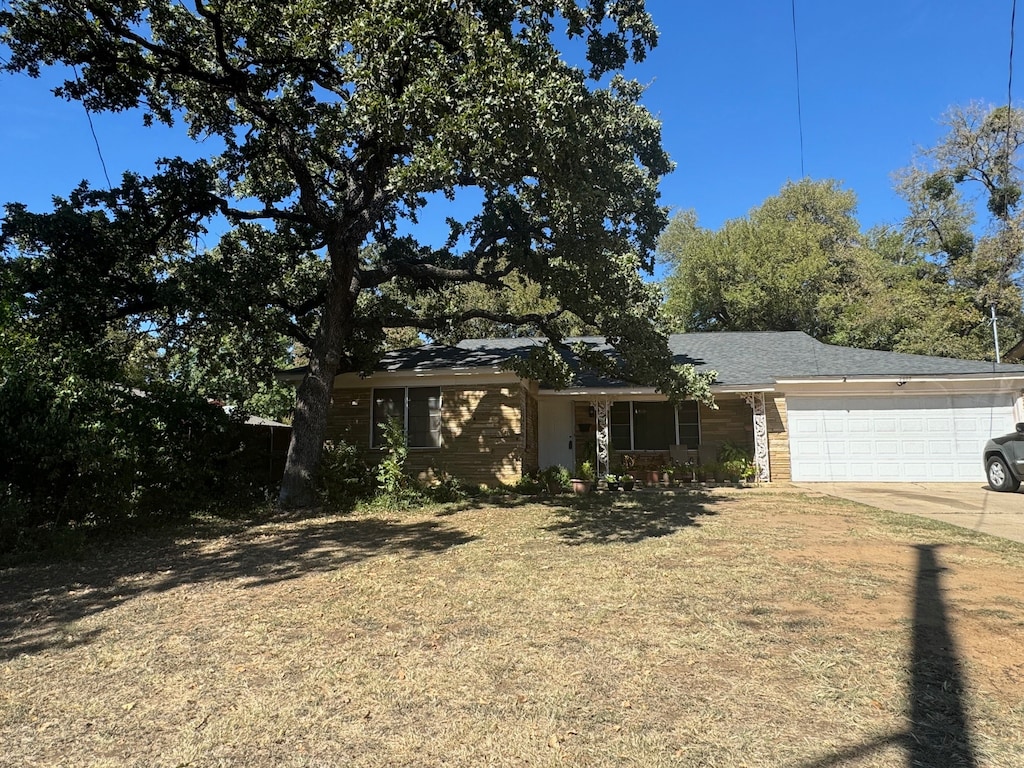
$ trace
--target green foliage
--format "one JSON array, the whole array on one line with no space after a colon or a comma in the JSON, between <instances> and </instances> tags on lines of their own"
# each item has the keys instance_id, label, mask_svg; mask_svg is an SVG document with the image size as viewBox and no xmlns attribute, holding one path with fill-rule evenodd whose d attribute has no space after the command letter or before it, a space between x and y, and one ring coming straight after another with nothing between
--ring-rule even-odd
<instances>
[{"instance_id":1,"label":"green foliage","mask_svg":"<svg viewBox=\"0 0 1024 768\"><path fill-rule=\"evenodd\" d=\"M753 453L749 448L727 440L720 448L717 455L718 471L724 477L732 481L744 479L753 475L756 469L753 459Z\"/></svg>"},{"instance_id":2,"label":"green foliage","mask_svg":"<svg viewBox=\"0 0 1024 768\"><path fill-rule=\"evenodd\" d=\"M659 254L674 268L665 283L666 299L663 320L670 331L743 330L803 330L821 339L830 332L833 318L821 309L820 300L839 280L848 252L855 247L859 227L854 217L856 202L853 193L842 189L834 181L787 183L777 196L770 198L744 218L727 222L718 233L699 228L693 213L675 216L659 242Z\"/></svg>"},{"instance_id":3,"label":"green foliage","mask_svg":"<svg viewBox=\"0 0 1024 768\"><path fill-rule=\"evenodd\" d=\"M584 460L577 465L576 478L587 482L594 482L596 475L595 470L592 462L588 460Z\"/></svg>"},{"instance_id":4,"label":"green foliage","mask_svg":"<svg viewBox=\"0 0 1024 768\"><path fill-rule=\"evenodd\" d=\"M594 327L610 340L632 378L678 398L695 379L674 372L664 339L651 324L660 302L659 289L642 278L654 268L651 254L667 216L658 201L658 181L670 168L657 121L639 104L644 88L619 73L656 43L657 30L642 0L458 3L419 0L338 4L324 0L203 4L194 8L166 0L131 5L85 0L71 11L55 0L12 0L0 13L0 40L7 48L5 71L33 74L52 64L75 65L77 74L57 89L57 95L82 101L90 110L141 114L144 123L183 123L218 154L192 162L177 160L143 184L123 220L170 224L170 244L146 251L144 237L129 237L123 264L133 281L149 286L147 305L161 306L176 368L198 367L208 381L218 378L201 367L220 349L230 370L258 349L267 360L283 336L309 348L309 375L298 390L292 461L281 497L284 503L306 503L325 432L330 383L339 370L364 371L373 367L394 328L450 339L477 332L542 333L559 343L566 333ZM416 222L424 205L441 208L466 200L478 202L475 213L449 221L450 237L440 248L415 241ZM208 253L192 253L193 234L216 213L231 228ZM568 41L586 51L582 68L564 61L558 46ZM100 281L100 299L119 290L118 280ZM94 264L101 244L86 243L80 249ZM116 314L134 317L135 303L124 302Z\"/></svg>"},{"instance_id":5,"label":"green foliage","mask_svg":"<svg viewBox=\"0 0 1024 768\"><path fill-rule=\"evenodd\" d=\"M319 470L319 486L326 504L332 507L349 508L358 501L371 498L375 491L375 479L373 471L367 464L355 446L345 443L327 442Z\"/></svg>"},{"instance_id":6,"label":"green foliage","mask_svg":"<svg viewBox=\"0 0 1024 768\"><path fill-rule=\"evenodd\" d=\"M438 503L449 503L463 500L470 495L470 490L465 487L458 479L445 473L436 484L428 486L423 490L423 494L426 499Z\"/></svg>"},{"instance_id":7,"label":"green foliage","mask_svg":"<svg viewBox=\"0 0 1024 768\"><path fill-rule=\"evenodd\" d=\"M937 270L937 279L945 283L956 296L939 302L938 312L949 320L938 329L924 327L912 335L917 346L928 346L928 336L939 338L936 346L970 357L992 358L994 354L989 317L990 308L995 306L1001 338L1019 339L1024 332L1024 316L1021 311L1024 258L1024 210L1021 206L1020 150L1024 143L1024 111L1004 106L993 108L977 103L951 109L942 119L947 131L935 146L922 150L911 165L898 174L898 189L910 208L903 225L906 238Z\"/></svg>"},{"instance_id":8,"label":"green foliage","mask_svg":"<svg viewBox=\"0 0 1024 768\"><path fill-rule=\"evenodd\" d=\"M515 493L522 495L536 495L542 492L546 487L537 479L527 475L520 478L510 486L510 490Z\"/></svg>"},{"instance_id":9,"label":"green foliage","mask_svg":"<svg viewBox=\"0 0 1024 768\"><path fill-rule=\"evenodd\" d=\"M566 491L571 488L571 481L572 477L570 472L565 466L555 464L545 468L540 473L539 478L548 490L556 493Z\"/></svg>"},{"instance_id":10,"label":"green foliage","mask_svg":"<svg viewBox=\"0 0 1024 768\"><path fill-rule=\"evenodd\" d=\"M860 232L855 216L855 197L832 181L790 183L743 219L729 221L717 233L700 228L692 211L677 215L661 237L659 255L673 268L665 282L666 302L662 312L662 324L669 331L744 330L801 330L823 341L846 346L966 358L983 358L992 356L991 330L986 321L986 296L995 296L1010 338L1024 334L1019 291L1006 281L1006 263L1001 254L1020 249L1013 228L976 240L969 228L971 220L955 185L972 174L959 166L926 173L918 168L904 176L900 187L912 197L914 207L907 227ZM937 258L935 248L942 248L943 258Z\"/></svg>"},{"instance_id":11,"label":"green foliage","mask_svg":"<svg viewBox=\"0 0 1024 768\"><path fill-rule=\"evenodd\" d=\"M398 503L415 493L405 472L405 464L408 453L407 442L403 424L395 418L390 418L381 424L384 454L377 468L376 476L378 497L386 503Z\"/></svg>"}]
</instances>

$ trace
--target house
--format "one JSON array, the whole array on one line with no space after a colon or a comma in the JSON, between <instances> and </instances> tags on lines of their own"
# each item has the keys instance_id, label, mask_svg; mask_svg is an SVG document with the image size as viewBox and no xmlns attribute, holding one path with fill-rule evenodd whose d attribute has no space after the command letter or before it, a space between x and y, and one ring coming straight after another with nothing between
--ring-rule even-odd
<instances>
[{"instance_id":1,"label":"house","mask_svg":"<svg viewBox=\"0 0 1024 768\"><path fill-rule=\"evenodd\" d=\"M410 448L407 466L425 481L445 473L471 483L513 482L531 471L557 463L571 468L584 458L596 460L599 472L616 469L626 455L640 468L692 457L702 462L726 442L745 445L753 454L762 481L985 481L980 449L990 436L1012 432L1017 421L1024 421L1024 366L847 348L824 344L801 332L719 332L672 335L668 343L678 362L717 372L713 390L717 409L690 402L674 408L655 390L580 372L572 387L556 391L506 370L505 361L543 342L536 339L474 339L453 346L429 345L388 353L371 377L345 373L336 377L327 437L356 445L369 456L379 455L382 439L380 424L390 416L404 424ZM582 339L600 349L603 339Z\"/></svg>"}]
</instances>

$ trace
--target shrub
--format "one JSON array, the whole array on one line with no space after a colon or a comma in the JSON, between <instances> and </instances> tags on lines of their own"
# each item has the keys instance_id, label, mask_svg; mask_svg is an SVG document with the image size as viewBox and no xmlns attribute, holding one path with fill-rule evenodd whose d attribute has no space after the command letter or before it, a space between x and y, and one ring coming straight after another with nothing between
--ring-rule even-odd
<instances>
[{"instance_id":1,"label":"shrub","mask_svg":"<svg viewBox=\"0 0 1024 768\"><path fill-rule=\"evenodd\" d=\"M440 503L446 503L460 501L464 499L469 495L469 491L465 489L458 479L447 474L443 474L440 481L436 484L425 489L424 494L429 500Z\"/></svg>"},{"instance_id":2,"label":"shrub","mask_svg":"<svg viewBox=\"0 0 1024 768\"><path fill-rule=\"evenodd\" d=\"M535 478L527 476L523 476L510 486L510 490L516 493L524 495L535 495L541 492L544 488L540 481Z\"/></svg>"},{"instance_id":3,"label":"shrub","mask_svg":"<svg viewBox=\"0 0 1024 768\"><path fill-rule=\"evenodd\" d=\"M374 491L374 477L373 472L355 447L344 442L336 443L329 441L325 444L319 471L319 488L325 504L335 507L350 507L358 500L371 498Z\"/></svg>"},{"instance_id":4,"label":"shrub","mask_svg":"<svg viewBox=\"0 0 1024 768\"><path fill-rule=\"evenodd\" d=\"M595 471L592 462L587 460L580 463L577 468L577 478L586 482L593 482L595 479Z\"/></svg>"},{"instance_id":5,"label":"shrub","mask_svg":"<svg viewBox=\"0 0 1024 768\"><path fill-rule=\"evenodd\" d=\"M561 465L552 465L541 471L539 478L544 484L550 492L555 493L571 489L571 474L567 468Z\"/></svg>"}]
</instances>

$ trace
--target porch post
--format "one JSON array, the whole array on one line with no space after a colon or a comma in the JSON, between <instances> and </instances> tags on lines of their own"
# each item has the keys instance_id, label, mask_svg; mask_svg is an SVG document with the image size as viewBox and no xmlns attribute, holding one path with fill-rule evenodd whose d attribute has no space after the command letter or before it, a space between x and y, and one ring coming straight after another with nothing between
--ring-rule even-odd
<instances>
[{"instance_id":1,"label":"porch post","mask_svg":"<svg viewBox=\"0 0 1024 768\"><path fill-rule=\"evenodd\" d=\"M764 392L750 392L741 394L752 410L753 416L754 448L754 460L757 471L757 479L761 482L769 482L771 478L769 458L769 451Z\"/></svg>"},{"instance_id":2,"label":"porch post","mask_svg":"<svg viewBox=\"0 0 1024 768\"><path fill-rule=\"evenodd\" d=\"M591 403L595 410L596 418L596 461L595 472L597 479L603 478L609 471L609 400L596 400Z\"/></svg>"}]
</instances>

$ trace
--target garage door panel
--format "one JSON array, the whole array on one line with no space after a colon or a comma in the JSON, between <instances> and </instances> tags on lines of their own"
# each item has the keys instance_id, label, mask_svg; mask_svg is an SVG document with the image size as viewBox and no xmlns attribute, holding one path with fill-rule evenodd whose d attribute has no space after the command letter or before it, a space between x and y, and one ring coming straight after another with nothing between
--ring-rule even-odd
<instances>
[{"instance_id":1,"label":"garage door panel","mask_svg":"<svg viewBox=\"0 0 1024 768\"><path fill-rule=\"evenodd\" d=\"M986 440L991 436L1012 432L1014 425L1011 395L940 395L920 396L908 395L899 397L874 397L796 396L787 398L789 419L792 477L797 481L972 481L984 481L984 473L979 456Z\"/></svg>"}]
</instances>

